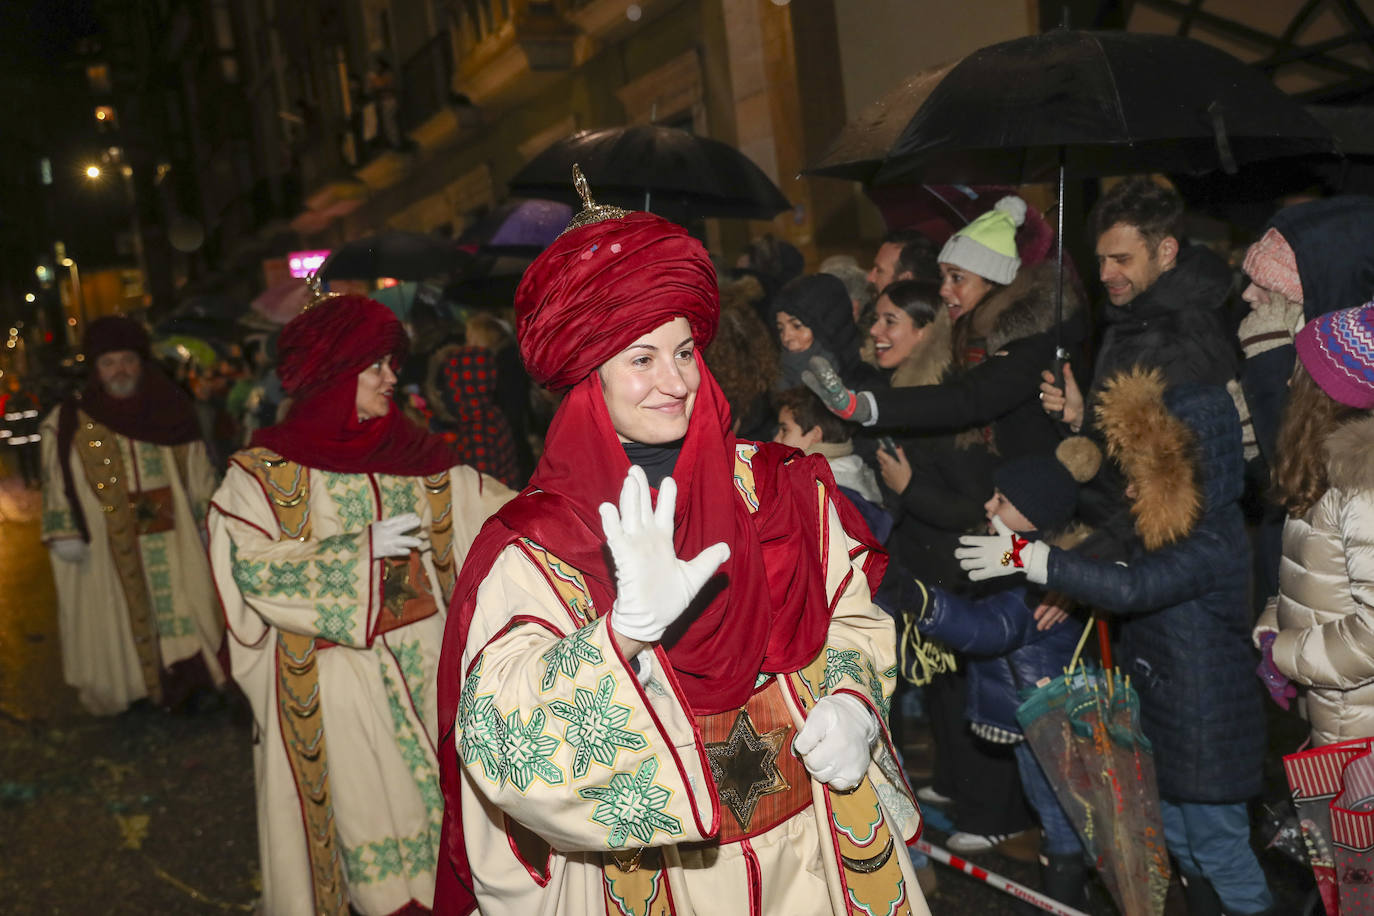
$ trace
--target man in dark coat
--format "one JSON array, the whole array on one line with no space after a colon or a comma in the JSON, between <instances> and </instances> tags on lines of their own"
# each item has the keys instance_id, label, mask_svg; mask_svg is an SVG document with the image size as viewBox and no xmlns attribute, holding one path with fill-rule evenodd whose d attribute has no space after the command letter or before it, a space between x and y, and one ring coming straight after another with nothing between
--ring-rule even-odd
<instances>
[{"instance_id":1,"label":"man in dark coat","mask_svg":"<svg viewBox=\"0 0 1374 916\"><path fill-rule=\"evenodd\" d=\"M1226 302L1233 288L1233 275L1226 263L1204 246L1182 244L1183 202L1176 192L1143 177L1121 182L1099 200L1089 219L1095 237L1099 276L1110 302L1103 317L1106 329L1095 363L1095 372L1086 396L1077 384L1071 364L1064 369L1064 387L1058 387L1048 372L1042 376L1041 401L1046 412L1059 413L1071 432L1087 426L1087 434L1101 437L1092 427L1092 407L1105 380L1133 367L1160 368L1167 386L1190 383L1224 386L1238 375L1239 349L1226 317ZM1109 467L1084 491L1079 507L1083 517L1097 532L1083 548L1099 556L1120 559L1134 541L1125 507L1124 480Z\"/></svg>"}]
</instances>

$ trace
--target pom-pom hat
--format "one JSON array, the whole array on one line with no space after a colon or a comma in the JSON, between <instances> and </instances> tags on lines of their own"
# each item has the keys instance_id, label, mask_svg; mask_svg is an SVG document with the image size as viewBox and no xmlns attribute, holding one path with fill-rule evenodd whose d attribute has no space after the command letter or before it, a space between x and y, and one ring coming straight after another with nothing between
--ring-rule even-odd
<instances>
[{"instance_id":1,"label":"pom-pom hat","mask_svg":"<svg viewBox=\"0 0 1374 916\"><path fill-rule=\"evenodd\" d=\"M1027 205L1020 197L1008 196L999 200L990 211L983 213L949 239L941 250L938 261L960 267L993 282L1006 285L1014 280L1021 264L1015 238L1017 229L1025 221Z\"/></svg>"},{"instance_id":2,"label":"pom-pom hat","mask_svg":"<svg viewBox=\"0 0 1374 916\"><path fill-rule=\"evenodd\" d=\"M995 485L1005 498L1042 533L1054 532L1068 523L1074 515L1079 493L1079 486L1095 476L1101 465L1101 453L1093 442L1085 437L1069 437L1061 442L1054 455L1033 455L1012 460L998 468L994 475Z\"/></svg>"},{"instance_id":3,"label":"pom-pom hat","mask_svg":"<svg viewBox=\"0 0 1374 916\"><path fill-rule=\"evenodd\" d=\"M1304 367L1323 391L1339 403L1359 409L1374 409L1374 302L1362 306L1328 313L1312 320L1299 331L1295 340L1297 354Z\"/></svg>"}]
</instances>

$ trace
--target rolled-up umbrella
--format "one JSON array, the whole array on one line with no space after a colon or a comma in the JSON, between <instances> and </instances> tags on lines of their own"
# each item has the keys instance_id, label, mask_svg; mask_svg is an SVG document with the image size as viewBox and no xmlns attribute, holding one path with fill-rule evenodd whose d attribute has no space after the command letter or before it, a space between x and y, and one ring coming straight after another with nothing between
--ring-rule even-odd
<instances>
[{"instance_id":1,"label":"rolled-up umbrella","mask_svg":"<svg viewBox=\"0 0 1374 916\"><path fill-rule=\"evenodd\" d=\"M729 217L768 220L792 206L771 179L746 155L726 143L656 124L581 131L555 143L528 163L508 182L512 192L581 206L581 201L570 180L573 164L579 165L599 203L646 210L679 220L697 217Z\"/></svg>"}]
</instances>

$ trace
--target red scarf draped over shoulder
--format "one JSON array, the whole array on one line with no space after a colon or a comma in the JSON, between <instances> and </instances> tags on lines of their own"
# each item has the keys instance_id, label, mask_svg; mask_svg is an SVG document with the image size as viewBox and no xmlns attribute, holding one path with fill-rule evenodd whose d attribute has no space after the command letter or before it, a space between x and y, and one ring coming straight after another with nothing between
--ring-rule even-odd
<instances>
[{"instance_id":1,"label":"red scarf draped over shoulder","mask_svg":"<svg viewBox=\"0 0 1374 916\"><path fill-rule=\"evenodd\" d=\"M278 343L278 374L293 403L283 422L255 432L251 445L269 448L288 459L308 467L339 473L379 473L403 476L418 476L438 473L460 463L450 446L440 437L422 430L407 419L392 401L385 416L359 421L356 409L358 375L377 360L389 357L394 371L398 369L409 345L404 327L387 307L361 295L347 295L328 298L294 318L282 331Z\"/></svg>"},{"instance_id":2,"label":"red scarf draped over shoulder","mask_svg":"<svg viewBox=\"0 0 1374 916\"><path fill-rule=\"evenodd\" d=\"M673 475L679 487L674 540L678 556L690 557L720 540L730 545L731 555L707 588L722 585L710 603L661 644L692 713L709 714L743 706L759 673L795 672L815 658L824 645L832 613L825 587L824 537L838 534L825 531L818 486L823 485L847 532L870 550L864 573L875 590L886 566L886 557L851 504L839 495L826 460L771 443L761 444L751 460L759 506L752 514L733 481L736 449L728 406L715 380L697 354L701 378L686 436ZM594 603L604 614L615 602L615 573L608 567L597 506L616 501L630 464L612 427L597 373L591 373L568 393L550 427L544 455L527 490L489 519L470 550L450 606L439 675L439 720L443 735L441 778L446 800L443 848L448 867L440 866L435 912L471 912L471 876L461 834L460 781L454 727L464 673L460 667L476 607L476 593L501 551L521 537L528 537L583 573Z\"/></svg>"}]
</instances>

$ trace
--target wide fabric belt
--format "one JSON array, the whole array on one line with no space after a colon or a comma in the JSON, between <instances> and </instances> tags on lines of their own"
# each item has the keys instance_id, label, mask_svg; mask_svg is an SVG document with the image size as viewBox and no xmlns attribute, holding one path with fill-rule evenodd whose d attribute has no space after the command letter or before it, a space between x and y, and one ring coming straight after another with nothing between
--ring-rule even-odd
<instances>
[{"instance_id":1,"label":"wide fabric belt","mask_svg":"<svg viewBox=\"0 0 1374 916\"><path fill-rule=\"evenodd\" d=\"M812 803L810 778L792 748L796 731L777 680L770 677L766 684L756 690L742 708L696 718L722 809L718 843L727 844L759 835L784 822Z\"/></svg>"}]
</instances>

